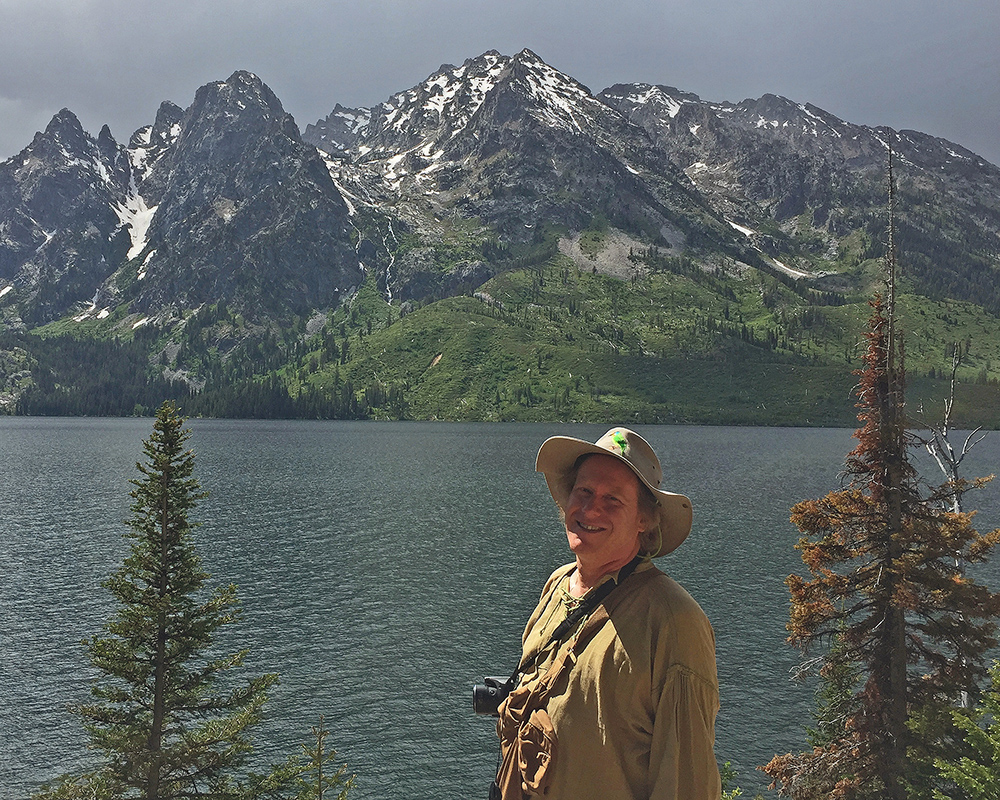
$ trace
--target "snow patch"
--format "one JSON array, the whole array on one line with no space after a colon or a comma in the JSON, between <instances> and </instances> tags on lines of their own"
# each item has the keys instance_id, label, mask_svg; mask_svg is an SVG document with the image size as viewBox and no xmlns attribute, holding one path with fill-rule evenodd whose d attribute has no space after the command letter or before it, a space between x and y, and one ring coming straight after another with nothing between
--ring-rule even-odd
<instances>
[{"instance_id":1,"label":"snow patch","mask_svg":"<svg viewBox=\"0 0 1000 800\"><path fill-rule=\"evenodd\" d=\"M41 243L35 251L36 254L40 253L43 248L51 241L52 241L56 234L56 231L54 230L50 232L43 229L42 228L42 232L45 237L45 241ZM37 222L34 223L37 225Z\"/></svg>"},{"instance_id":2,"label":"snow patch","mask_svg":"<svg viewBox=\"0 0 1000 800\"><path fill-rule=\"evenodd\" d=\"M794 269L787 266L777 259L771 259L772 263L782 271L794 278L804 278L809 277L809 273L804 271Z\"/></svg>"},{"instance_id":3,"label":"snow patch","mask_svg":"<svg viewBox=\"0 0 1000 800\"><path fill-rule=\"evenodd\" d=\"M642 105L653 103L662 106L670 118L675 118L684 104L665 92L657 86L648 86L645 91L630 98L633 102Z\"/></svg>"},{"instance_id":4,"label":"snow patch","mask_svg":"<svg viewBox=\"0 0 1000 800\"><path fill-rule=\"evenodd\" d=\"M142 280L146 277L148 264L157 251L154 249L148 253L138 271L137 279Z\"/></svg>"},{"instance_id":5,"label":"snow patch","mask_svg":"<svg viewBox=\"0 0 1000 800\"><path fill-rule=\"evenodd\" d=\"M136 189L133 181L130 189L130 193L125 202L112 205L113 209L119 218L121 225L129 228L131 245L126 258L130 260L136 257L144 250L148 243L147 237L149 228L158 206L149 207Z\"/></svg>"},{"instance_id":6,"label":"snow patch","mask_svg":"<svg viewBox=\"0 0 1000 800\"><path fill-rule=\"evenodd\" d=\"M9 285L4 288L0 290L0 297L4 296L13 290L13 285Z\"/></svg>"},{"instance_id":7,"label":"snow patch","mask_svg":"<svg viewBox=\"0 0 1000 800\"><path fill-rule=\"evenodd\" d=\"M144 317L136 322L132 325L132 329L134 330L145 325L149 322L149 317Z\"/></svg>"},{"instance_id":8,"label":"snow patch","mask_svg":"<svg viewBox=\"0 0 1000 800\"><path fill-rule=\"evenodd\" d=\"M371 113L369 109L364 109L356 113L351 113L346 110L336 112L336 116L346 121L348 127L351 132L356 133L363 128L368 125L371 119Z\"/></svg>"},{"instance_id":9,"label":"snow patch","mask_svg":"<svg viewBox=\"0 0 1000 800\"><path fill-rule=\"evenodd\" d=\"M588 101L590 97L581 89L567 81L563 75L555 70L548 68L536 70L533 75L534 80L528 81L528 87L534 98L543 102L551 110L544 121L581 132L583 128L575 113L580 103Z\"/></svg>"},{"instance_id":10,"label":"snow patch","mask_svg":"<svg viewBox=\"0 0 1000 800\"><path fill-rule=\"evenodd\" d=\"M753 236L756 232L750 229L740 225L734 222L727 220L728 223L731 227L749 237Z\"/></svg>"},{"instance_id":11,"label":"snow patch","mask_svg":"<svg viewBox=\"0 0 1000 800\"><path fill-rule=\"evenodd\" d=\"M356 216L356 208L351 199L357 199L348 192L345 189L340 182L331 176L336 189L338 190L347 207L349 217Z\"/></svg>"}]
</instances>

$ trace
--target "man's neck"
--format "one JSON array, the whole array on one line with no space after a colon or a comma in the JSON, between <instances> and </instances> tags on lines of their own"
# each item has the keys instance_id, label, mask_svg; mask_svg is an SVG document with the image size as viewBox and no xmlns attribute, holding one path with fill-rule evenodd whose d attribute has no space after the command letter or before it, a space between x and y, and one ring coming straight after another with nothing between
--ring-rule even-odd
<instances>
[{"instance_id":1,"label":"man's neck","mask_svg":"<svg viewBox=\"0 0 1000 800\"><path fill-rule=\"evenodd\" d=\"M577 557L576 562L576 569L570 579L570 594L575 597L581 597L594 587L599 584L604 576L617 572L629 563L638 554L638 549L625 559L595 565Z\"/></svg>"}]
</instances>

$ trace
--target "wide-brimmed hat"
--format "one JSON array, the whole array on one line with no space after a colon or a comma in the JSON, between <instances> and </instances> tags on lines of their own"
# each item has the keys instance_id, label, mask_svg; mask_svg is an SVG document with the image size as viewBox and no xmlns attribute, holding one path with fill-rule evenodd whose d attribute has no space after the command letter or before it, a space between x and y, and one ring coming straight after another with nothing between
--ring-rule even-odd
<instances>
[{"instance_id":1,"label":"wide-brimmed hat","mask_svg":"<svg viewBox=\"0 0 1000 800\"><path fill-rule=\"evenodd\" d=\"M564 511L571 491L575 465L582 456L592 454L610 455L626 464L656 499L659 518L659 545L654 552L647 553L653 557L663 555L676 549L688 535L691 529L693 514L691 501L684 495L661 490L662 470L659 460L649 444L638 434L626 428L617 427L610 430L594 443L571 437L555 436L546 440L539 450L536 461L536 470L544 474L549 490L558 506Z\"/></svg>"}]
</instances>

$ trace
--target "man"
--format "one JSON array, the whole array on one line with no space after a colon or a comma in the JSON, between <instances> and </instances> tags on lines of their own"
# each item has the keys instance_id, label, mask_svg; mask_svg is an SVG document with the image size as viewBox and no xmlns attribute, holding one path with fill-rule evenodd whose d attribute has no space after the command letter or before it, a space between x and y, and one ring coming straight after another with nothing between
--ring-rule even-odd
<instances>
[{"instance_id":1,"label":"man","mask_svg":"<svg viewBox=\"0 0 1000 800\"><path fill-rule=\"evenodd\" d=\"M663 477L659 461L647 441L631 430L616 427L594 443L567 437L552 437L542 444L536 462L562 515L575 562L553 572L526 627L516 687L498 710L502 762L492 796L510 800L539 796L560 800L717 800L722 792L713 749L718 697L713 631L703 611L683 588L653 565L650 559L670 552L682 543L691 529L692 509L687 497L658 489Z\"/></svg>"}]
</instances>

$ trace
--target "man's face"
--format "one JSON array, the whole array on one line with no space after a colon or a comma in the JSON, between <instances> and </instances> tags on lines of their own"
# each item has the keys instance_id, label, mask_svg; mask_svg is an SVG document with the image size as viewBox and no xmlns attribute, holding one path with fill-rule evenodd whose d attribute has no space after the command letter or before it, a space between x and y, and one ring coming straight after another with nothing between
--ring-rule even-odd
<instances>
[{"instance_id":1,"label":"man's face","mask_svg":"<svg viewBox=\"0 0 1000 800\"><path fill-rule=\"evenodd\" d=\"M638 553L640 532L645 528L638 504L639 483L633 472L619 460L610 456L595 455L586 459L580 468L565 509L565 525L570 548L580 560L594 566L600 566L626 563Z\"/></svg>"}]
</instances>

